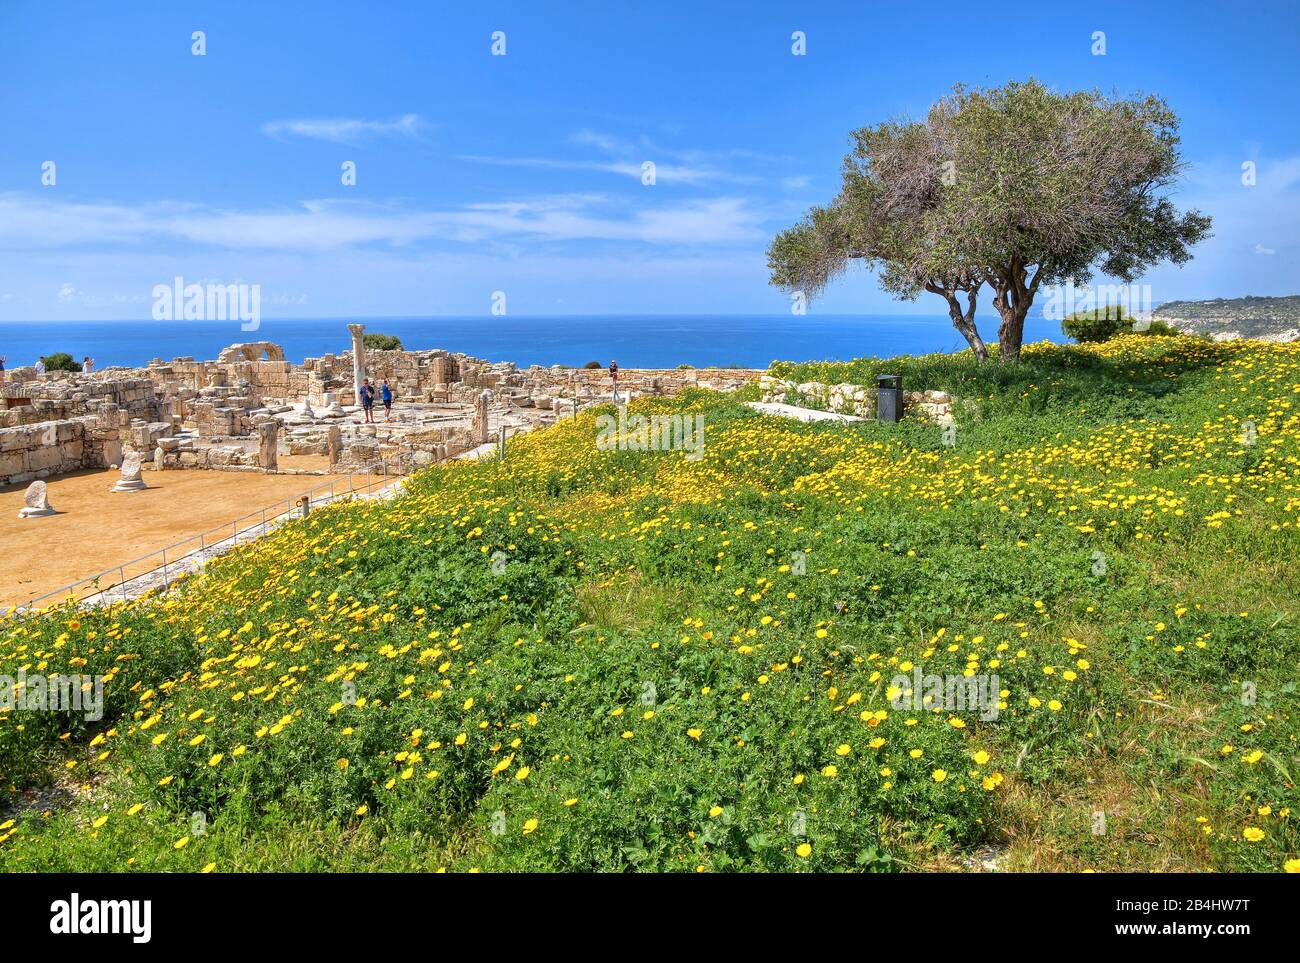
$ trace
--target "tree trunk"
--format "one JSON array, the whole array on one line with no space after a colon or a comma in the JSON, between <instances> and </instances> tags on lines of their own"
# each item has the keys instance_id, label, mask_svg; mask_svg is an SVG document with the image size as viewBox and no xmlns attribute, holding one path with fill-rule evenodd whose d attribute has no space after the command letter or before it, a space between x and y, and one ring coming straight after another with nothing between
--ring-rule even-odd
<instances>
[{"instance_id":1,"label":"tree trunk","mask_svg":"<svg viewBox=\"0 0 1300 963\"><path fill-rule=\"evenodd\" d=\"M954 326L964 337L978 361L983 362L987 360L988 354L987 348L980 335L974 322L974 317L977 300L977 291L970 291L968 295L968 309L964 314L955 295L944 293L949 305L949 314Z\"/></svg>"},{"instance_id":2,"label":"tree trunk","mask_svg":"<svg viewBox=\"0 0 1300 963\"><path fill-rule=\"evenodd\" d=\"M925 285L926 289L944 297L948 304L950 317L955 327L964 337L979 362L987 361L988 354L987 348L978 332L974 320L978 297L979 284L967 291L968 299L968 307L964 314L956 295L960 287L946 288L938 284L931 282Z\"/></svg>"},{"instance_id":3,"label":"tree trunk","mask_svg":"<svg viewBox=\"0 0 1300 963\"><path fill-rule=\"evenodd\" d=\"M999 328L999 360L1004 363L1019 361L1023 338L1023 329L1027 308L1016 308L1012 307L1004 311L1000 309L1001 321Z\"/></svg>"},{"instance_id":4,"label":"tree trunk","mask_svg":"<svg viewBox=\"0 0 1300 963\"><path fill-rule=\"evenodd\" d=\"M1022 347L1024 323L1041 281L1049 274L1048 265L1039 263L1031 280L1028 276L1028 266L1020 258L1014 258L1005 268L989 272L986 279L995 289L994 304L1001 318L999 329L999 356L1002 363L1019 362Z\"/></svg>"},{"instance_id":5,"label":"tree trunk","mask_svg":"<svg viewBox=\"0 0 1300 963\"><path fill-rule=\"evenodd\" d=\"M1018 297L1005 286L999 285L995 289L994 305L1000 315L999 336L999 362L1004 363L1013 363L1019 361L1023 337L1023 326L1032 298Z\"/></svg>"}]
</instances>

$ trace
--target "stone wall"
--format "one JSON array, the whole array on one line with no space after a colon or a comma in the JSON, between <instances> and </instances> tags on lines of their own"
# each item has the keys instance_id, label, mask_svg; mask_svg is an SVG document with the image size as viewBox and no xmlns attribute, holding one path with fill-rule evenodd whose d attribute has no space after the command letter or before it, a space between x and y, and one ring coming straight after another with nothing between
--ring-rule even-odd
<instances>
[{"instance_id":1,"label":"stone wall","mask_svg":"<svg viewBox=\"0 0 1300 963\"><path fill-rule=\"evenodd\" d=\"M0 429L0 485L25 484L61 473L87 468L103 468L121 463L122 451L119 425L104 423L99 417L89 416Z\"/></svg>"},{"instance_id":2,"label":"stone wall","mask_svg":"<svg viewBox=\"0 0 1300 963\"><path fill-rule=\"evenodd\" d=\"M65 472L88 468L104 468L121 462L124 436L134 421L155 420L158 416L158 403L151 380L138 377L96 380L92 377L59 372L38 375L32 367L25 367L9 372L0 387L0 485L25 484Z\"/></svg>"},{"instance_id":3,"label":"stone wall","mask_svg":"<svg viewBox=\"0 0 1300 963\"><path fill-rule=\"evenodd\" d=\"M180 357L169 362L154 359L145 369L130 369L130 377L148 380L160 398L181 402L177 412L187 421L193 416L187 405L211 402L217 407L254 409L269 403L309 401L313 406L356 403L352 382L352 351L306 359L300 366L286 361L277 346L261 342L250 345L233 345L222 351L219 360L202 362ZM511 362L494 362L437 349L421 351L365 351L364 372L376 385L387 379L398 401L471 404L483 389L491 389L526 405L538 398L585 396L609 392L612 386L607 370L533 366L521 369ZM681 369L625 369L620 372L619 388L642 394L674 394L686 387L697 386L728 390L758 378L761 372L749 369ZM260 352L274 360L250 360ZM122 378L128 369L109 369Z\"/></svg>"},{"instance_id":4,"label":"stone wall","mask_svg":"<svg viewBox=\"0 0 1300 963\"><path fill-rule=\"evenodd\" d=\"M151 459L144 467L157 471L166 470L195 469L261 471L260 454L256 449L250 450L241 445L230 444L204 445L196 444L192 439L174 438L160 439Z\"/></svg>"},{"instance_id":5,"label":"stone wall","mask_svg":"<svg viewBox=\"0 0 1300 963\"><path fill-rule=\"evenodd\" d=\"M831 385L818 382L798 383L764 374L758 379L764 402L799 404L823 410L869 418L876 417L876 391L874 387L846 383ZM952 423L953 397L946 392L934 390L914 391L903 390L903 415L913 414L940 424Z\"/></svg>"},{"instance_id":6,"label":"stone wall","mask_svg":"<svg viewBox=\"0 0 1300 963\"><path fill-rule=\"evenodd\" d=\"M156 420L159 412L158 401L152 380L147 377L131 377L97 380L78 375L58 377L54 373L37 377L32 369L18 369L18 373L30 372L30 376L7 379L0 387L0 428L92 415L103 416L115 421L119 411L129 419Z\"/></svg>"}]
</instances>

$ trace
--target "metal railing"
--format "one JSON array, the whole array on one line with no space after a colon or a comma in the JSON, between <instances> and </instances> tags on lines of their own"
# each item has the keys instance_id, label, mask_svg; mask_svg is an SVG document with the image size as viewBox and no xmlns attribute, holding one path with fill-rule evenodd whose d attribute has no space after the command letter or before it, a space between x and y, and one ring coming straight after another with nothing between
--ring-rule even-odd
<instances>
[{"instance_id":1,"label":"metal railing","mask_svg":"<svg viewBox=\"0 0 1300 963\"><path fill-rule=\"evenodd\" d=\"M384 489L395 480L409 475L409 453L400 453L349 472L346 478L336 477L328 483L168 545L163 548L35 597L15 607L15 613L29 612L47 603L129 600L135 594L155 588L166 591L176 579L203 568L212 550L224 550L266 534L270 529L295 518L302 519L311 509L339 500ZM356 484L358 474L368 479L362 485ZM142 582L132 589L131 583Z\"/></svg>"}]
</instances>

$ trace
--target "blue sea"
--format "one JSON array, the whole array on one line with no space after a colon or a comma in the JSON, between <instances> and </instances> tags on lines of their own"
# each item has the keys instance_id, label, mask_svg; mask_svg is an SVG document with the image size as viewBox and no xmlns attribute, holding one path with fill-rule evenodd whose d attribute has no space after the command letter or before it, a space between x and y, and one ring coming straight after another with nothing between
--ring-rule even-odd
<instances>
[{"instance_id":1,"label":"blue sea","mask_svg":"<svg viewBox=\"0 0 1300 963\"><path fill-rule=\"evenodd\" d=\"M154 358L192 357L198 360L213 360L226 345L267 340L282 345L290 362L350 349L349 322L365 323L367 331L398 336L408 350L441 348L493 361L513 361L521 366L562 364L577 367L595 360L605 367L612 358L622 367L669 368L681 364L763 368L775 360L834 360L957 351L967 346L945 315L808 315L800 317L785 315L661 315L520 317L430 317L322 319L263 319L257 332L241 332L239 322L84 321L0 322L0 352L9 368L33 364L38 356L65 351L78 360L94 357L97 371L114 365L139 366ZM1063 340L1057 323L1038 317L1026 320L1025 343L1044 339ZM996 315L984 316L981 331L988 340L996 337Z\"/></svg>"}]
</instances>

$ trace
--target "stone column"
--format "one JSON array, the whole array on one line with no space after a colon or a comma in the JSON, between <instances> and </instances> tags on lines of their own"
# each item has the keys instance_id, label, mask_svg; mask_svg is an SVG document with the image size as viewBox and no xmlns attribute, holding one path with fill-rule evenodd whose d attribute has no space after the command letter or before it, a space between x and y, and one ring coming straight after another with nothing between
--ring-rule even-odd
<instances>
[{"instance_id":1,"label":"stone column","mask_svg":"<svg viewBox=\"0 0 1300 963\"><path fill-rule=\"evenodd\" d=\"M326 440L329 465L332 469L339 463L342 447L342 439L340 426L335 425L331 425L327 430Z\"/></svg>"},{"instance_id":2,"label":"stone column","mask_svg":"<svg viewBox=\"0 0 1300 963\"><path fill-rule=\"evenodd\" d=\"M127 452L122 461L120 478L111 491L116 492L133 492L143 490L148 487L141 478L141 458L137 452Z\"/></svg>"},{"instance_id":3,"label":"stone column","mask_svg":"<svg viewBox=\"0 0 1300 963\"><path fill-rule=\"evenodd\" d=\"M259 465L265 472L275 472L278 467L278 438L280 426L278 420L271 420L258 426L260 438L260 448Z\"/></svg>"},{"instance_id":4,"label":"stone column","mask_svg":"<svg viewBox=\"0 0 1300 963\"><path fill-rule=\"evenodd\" d=\"M41 517L57 514L48 501L47 484L42 480L37 480L32 482L25 493L24 506L18 513L18 518Z\"/></svg>"},{"instance_id":5,"label":"stone column","mask_svg":"<svg viewBox=\"0 0 1300 963\"><path fill-rule=\"evenodd\" d=\"M491 391L486 389L481 392L476 401L474 420L474 437L477 444L484 444L490 440L489 423L489 405L493 397Z\"/></svg>"},{"instance_id":6,"label":"stone column","mask_svg":"<svg viewBox=\"0 0 1300 963\"><path fill-rule=\"evenodd\" d=\"M360 405L361 401L361 389L365 374L364 324L349 324L348 328L352 337L353 370L354 380L354 404Z\"/></svg>"}]
</instances>

